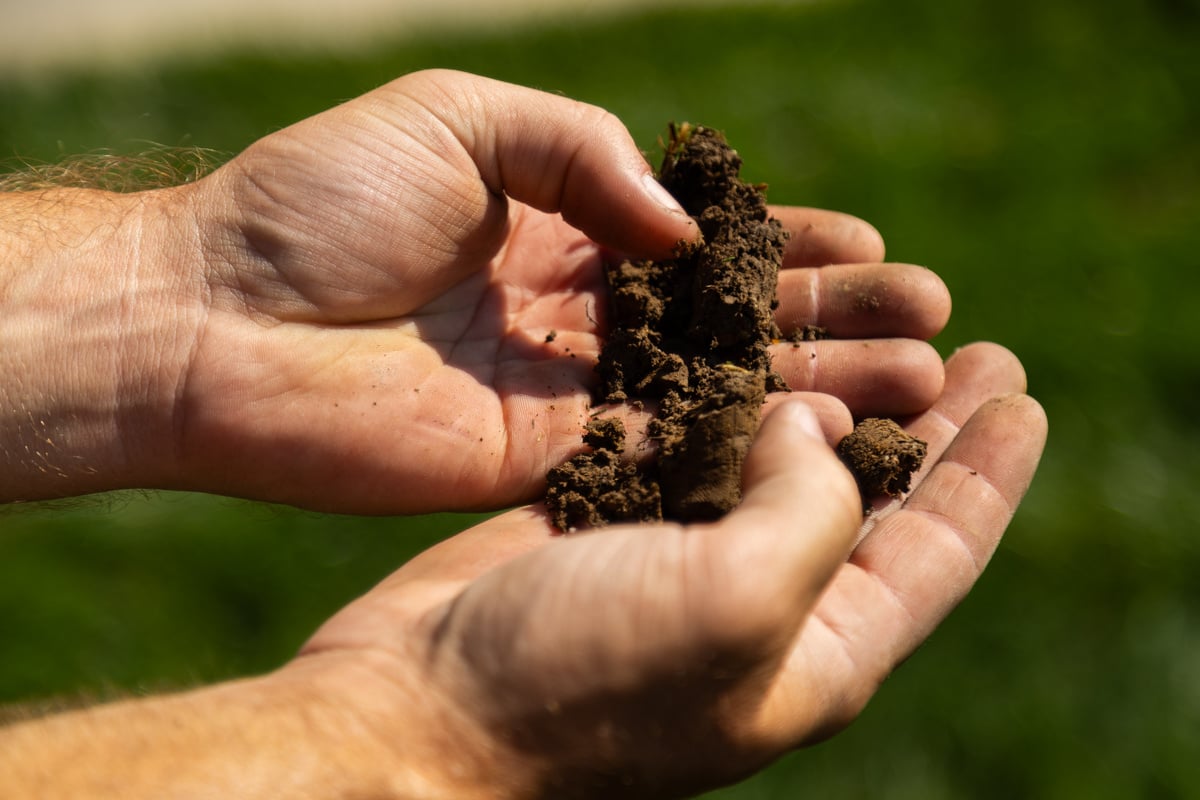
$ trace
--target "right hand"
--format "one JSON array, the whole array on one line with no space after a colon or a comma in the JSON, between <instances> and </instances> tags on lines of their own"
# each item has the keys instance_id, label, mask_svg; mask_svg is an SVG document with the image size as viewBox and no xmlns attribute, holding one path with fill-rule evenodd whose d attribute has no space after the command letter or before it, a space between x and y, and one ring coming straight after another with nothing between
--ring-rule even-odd
<instances>
[{"instance_id":1,"label":"right hand","mask_svg":"<svg viewBox=\"0 0 1200 800\"><path fill-rule=\"evenodd\" d=\"M339 714L356 716L370 736L379 774L414 775L437 796L511 798L675 798L739 780L789 750L822 740L852 721L885 679L934 629L978 579L1032 478L1045 440L1046 422L1039 404L1023 394L1024 372L1007 350L976 344L948 360L946 390L933 408L913 421L909 429L929 442L929 457L907 498L878 511L860 542L861 503L853 482L804 408L770 414L746 459L744 503L715 524L621 526L556 537L541 506L523 508L485 522L426 551L326 623L282 675L309 666L342 687L325 698ZM843 426L823 434L834 441L847 431Z\"/></svg>"}]
</instances>

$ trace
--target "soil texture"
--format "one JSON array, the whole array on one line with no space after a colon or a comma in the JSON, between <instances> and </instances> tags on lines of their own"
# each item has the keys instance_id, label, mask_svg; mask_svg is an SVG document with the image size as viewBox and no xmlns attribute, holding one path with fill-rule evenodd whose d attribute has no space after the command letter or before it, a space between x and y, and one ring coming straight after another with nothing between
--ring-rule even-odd
<instances>
[{"instance_id":1,"label":"soil texture","mask_svg":"<svg viewBox=\"0 0 1200 800\"><path fill-rule=\"evenodd\" d=\"M610 291L609 330L598 363L601 402L645 401L658 407L647 432L656 454L640 464L626 452L624 431L609 421L592 421L584 437L590 450L549 471L546 501L555 525L564 530L624 521L702 520L720 517L739 503L742 462L759 425L761 405L767 392L787 389L783 379L771 370L768 347L783 337L775 324L776 288L787 232L768 214L764 187L748 184L740 178L741 159L720 133L707 127L672 126L658 180L697 222L704 237L701 246L681 248L676 258L665 261L626 261L606 267ZM796 333L797 340L824 336L815 329Z\"/></svg>"},{"instance_id":2,"label":"soil texture","mask_svg":"<svg viewBox=\"0 0 1200 800\"><path fill-rule=\"evenodd\" d=\"M681 249L673 260L661 261L624 261L606 267L611 325L596 367L601 379L599 403L640 402L655 404L658 413L646 431L655 451L653 458L640 460L627 452L625 428L618 420L593 419L583 437L589 450L548 472L547 506L554 524L563 531L622 522L710 520L719 517L740 503L742 463L760 423L761 406L767 392L788 390L784 380L770 368L769 345L784 338L774 320L777 284L787 235L778 221L769 218L764 188L740 179L741 158L716 130L686 125L671 127L658 179L700 225L702 245ZM903 496L926 456L926 443L908 434L893 420L872 418L861 421L838 445L838 455L854 475L867 512L872 498ZM793 345L828 338L828 330L809 324L787 334Z\"/></svg>"},{"instance_id":3,"label":"soil texture","mask_svg":"<svg viewBox=\"0 0 1200 800\"><path fill-rule=\"evenodd\" d=\"M927 451L927 443L909 434L891 419L867 418L858 423L853 432L842 439L837 448L837 453L855 477L866 511L870 508L870 499L883 496L900 497L910 489L912 475L921 467Z\"/></svg>"}]
</instances>

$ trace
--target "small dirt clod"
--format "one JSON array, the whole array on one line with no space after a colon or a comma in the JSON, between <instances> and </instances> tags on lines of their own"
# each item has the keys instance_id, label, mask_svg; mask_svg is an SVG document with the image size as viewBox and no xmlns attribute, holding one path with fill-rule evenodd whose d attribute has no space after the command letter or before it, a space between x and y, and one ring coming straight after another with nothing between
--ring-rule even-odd
<instances>
[{"instance_id":1,"label":"small dirt clod","mask_svg":"<svg viewBox=\"0 0 1200 800\"><path fill-rule=\"evenodd\" d=\"M869 508L869 499L883 496L898 498L910 489L912 476L920 467L927 453L927 443L909 434L898 424L891 419L867 418L858 423L853 432L842 439L837 448L838 455L854 475L864 502L864 509Z\"/></svg>"}]
</instances>

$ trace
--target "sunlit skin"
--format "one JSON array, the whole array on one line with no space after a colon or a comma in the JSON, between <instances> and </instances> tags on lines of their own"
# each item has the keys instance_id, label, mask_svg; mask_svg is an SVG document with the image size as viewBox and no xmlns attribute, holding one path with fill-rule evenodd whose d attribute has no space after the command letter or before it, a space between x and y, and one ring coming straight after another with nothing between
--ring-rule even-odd
<instances>
[{"instance_id":1,"label":"sunlit skin","mask_svg":"<svg viewBox=\"0 0 1200 800\"><path fill-rule=\"evenodd\" d=\"M206 215L210 304L195 343L179 404L181 458L211 475L232 450L261 467L254 493L292 502L324 504L325 496L362 511L420 511L449 507L494 507L529 499L548 469L578 450L596 379L593 370L605 310L601 262L616 249L647 256L668 255L678 241L696 237L695 226L684 217L663 213L637 184L649 168L617 120L591 107L572 108L582 142L547 135L545 96L500 84L483 85L489 106L522 103L513 134L479 133L471 116L482 104L446 87L454 75L434 87L405 80L268 138L188 193L190 201L223 211ZM920 267L883 264L883 241L870 225L840 213L782 207L775 212L793 233L780 295L784 326L821 322L839 338L816 346L777 347L777 367L797 389L839 394L856 413L903 414L927 407L941 390L941 361L924 340L945 325L949 296L937 277ZM339 425L337 442L313 442L305 432L324 422ZM865 292L880 296L885 308L855 314L855 300ZM433 129L438 146L398 148ZM217 481L211 490L243 492L247 489ZM570 156L570 172L545 168ZM341 147L354 134L356 147Z\"/></svg>"},{"instance_id":2,"label":"sunlit skin","mask_svg":"<svg viewBox=\"0 0 1200 800\"><path fill-rule=\"evenodd\" d=\"M870 225L834 211L775 208L791 235L780 285L780 327L827 326L832 340L775 347L775 365L796 391L774 395L744 468L744 504L714 524L616 527L597 533L554 536L541 505L522 505L431 548L323 625L293 661L267 676L49 717L0 731L0 774L15 797L421 798L679 797L738 779L785 752L834 733L856 715L889 672L921 642L977 580L1031 479L1045 439L1045 419L1014 356L995 344L971 345L944 363L925 341L945 325L950 301L940 279L920 267L883 263L883 241ZM621 253L660 257L695 234L694 222L668 207L644 180L650 169L619 121L592 106L459 73L417 73L264 139L204 180L184 187L126 196L76 190L0 198L0 339L0 500L29 499L143 485L214 491L335 511L384 513L511 506L536 499L546 469L579 448L604 318L601 261ZM861 414L898 416L931 450L910 494L862 518L861 497L831 447ZM607 408L637 424L647 412Z\"/></svg>"},{"instance_id":3,"label":"sunlit skin","mask_svg":"<svg viewBox=\"0 0 1200 800\"><path fill-rule=\"evenodd\" d=\"M67 259L16 280L77 290L87 300L38 325L84 327L77 363L103 365L107 376L73 376L79 393L107 392L123 461L112 465L113 452L90 453L75 472L64 457L53 465L74 477L7 491L9 500L115 487L104 482L222 492L345 511L384 513L499 507L530 499L540 490L546 470L578 450L595 380L592 368L604 319L601 262L619 252L661 257L698 233L690 218L665 210L643 184L651 169L620 122L600 109L517 87L446 72L411 76L265 138L204 180L184 187L132 196L50 195L21 212L44 228L41 209L57 208L70 232L56 237L103 252L84 275ZM924 340L941 330L949 314L949 295L937 276L921 267L883 263L883 240L870 225L847 215L815 209L775 208L791 235L779 291L782 328L818 323L831 329L833 341L776 348L776 367L795 389L837 395L855 414L906 414L928 406L942 389L941 359ZM59 442L60 398L45 389L41 397L12 397L12 407L32 408L52 428L25 435ZM484 127L482 114L510 108L504 129ZM335 425L338 436L313 435Z\"/></svg>"}]
</instances>

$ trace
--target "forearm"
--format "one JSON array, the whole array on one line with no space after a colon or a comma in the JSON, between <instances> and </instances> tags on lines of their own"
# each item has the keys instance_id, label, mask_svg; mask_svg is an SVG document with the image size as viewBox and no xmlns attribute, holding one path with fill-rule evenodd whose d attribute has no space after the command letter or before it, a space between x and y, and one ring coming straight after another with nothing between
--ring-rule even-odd
<instances>
[{"instance_id":1,"label":"forearm","mask_svg":"<svg viewBox=\"0 0 1200 800\"><path fill-rule=\"evenodd\" d=\"M336 687L323 685L321 674L283 673L174 695L127 701L34 720L0 730L0 783L5 797L74 800L192 798L236 798L240 800L306 798L330 799L371 797L381 800L440 796L423 792L418 778L395 763L358 720L322 697L337 697Z\"/></svg>"},{"instance_id":2,"label":"forearm","mask_svg":"<svg viewBox=\"0 0 1200 800\"><path fill-rule=\"evenodd\" d=\"M195 326L197 292L179 234L188 230L185 205L169 191L122 195L90 190L64 189L41 192L0 194L0 502L43 499L132 486L169 485L173 465L171 438L172 397L189 344L185 331Z\"/></svg>"}]
</instances>

